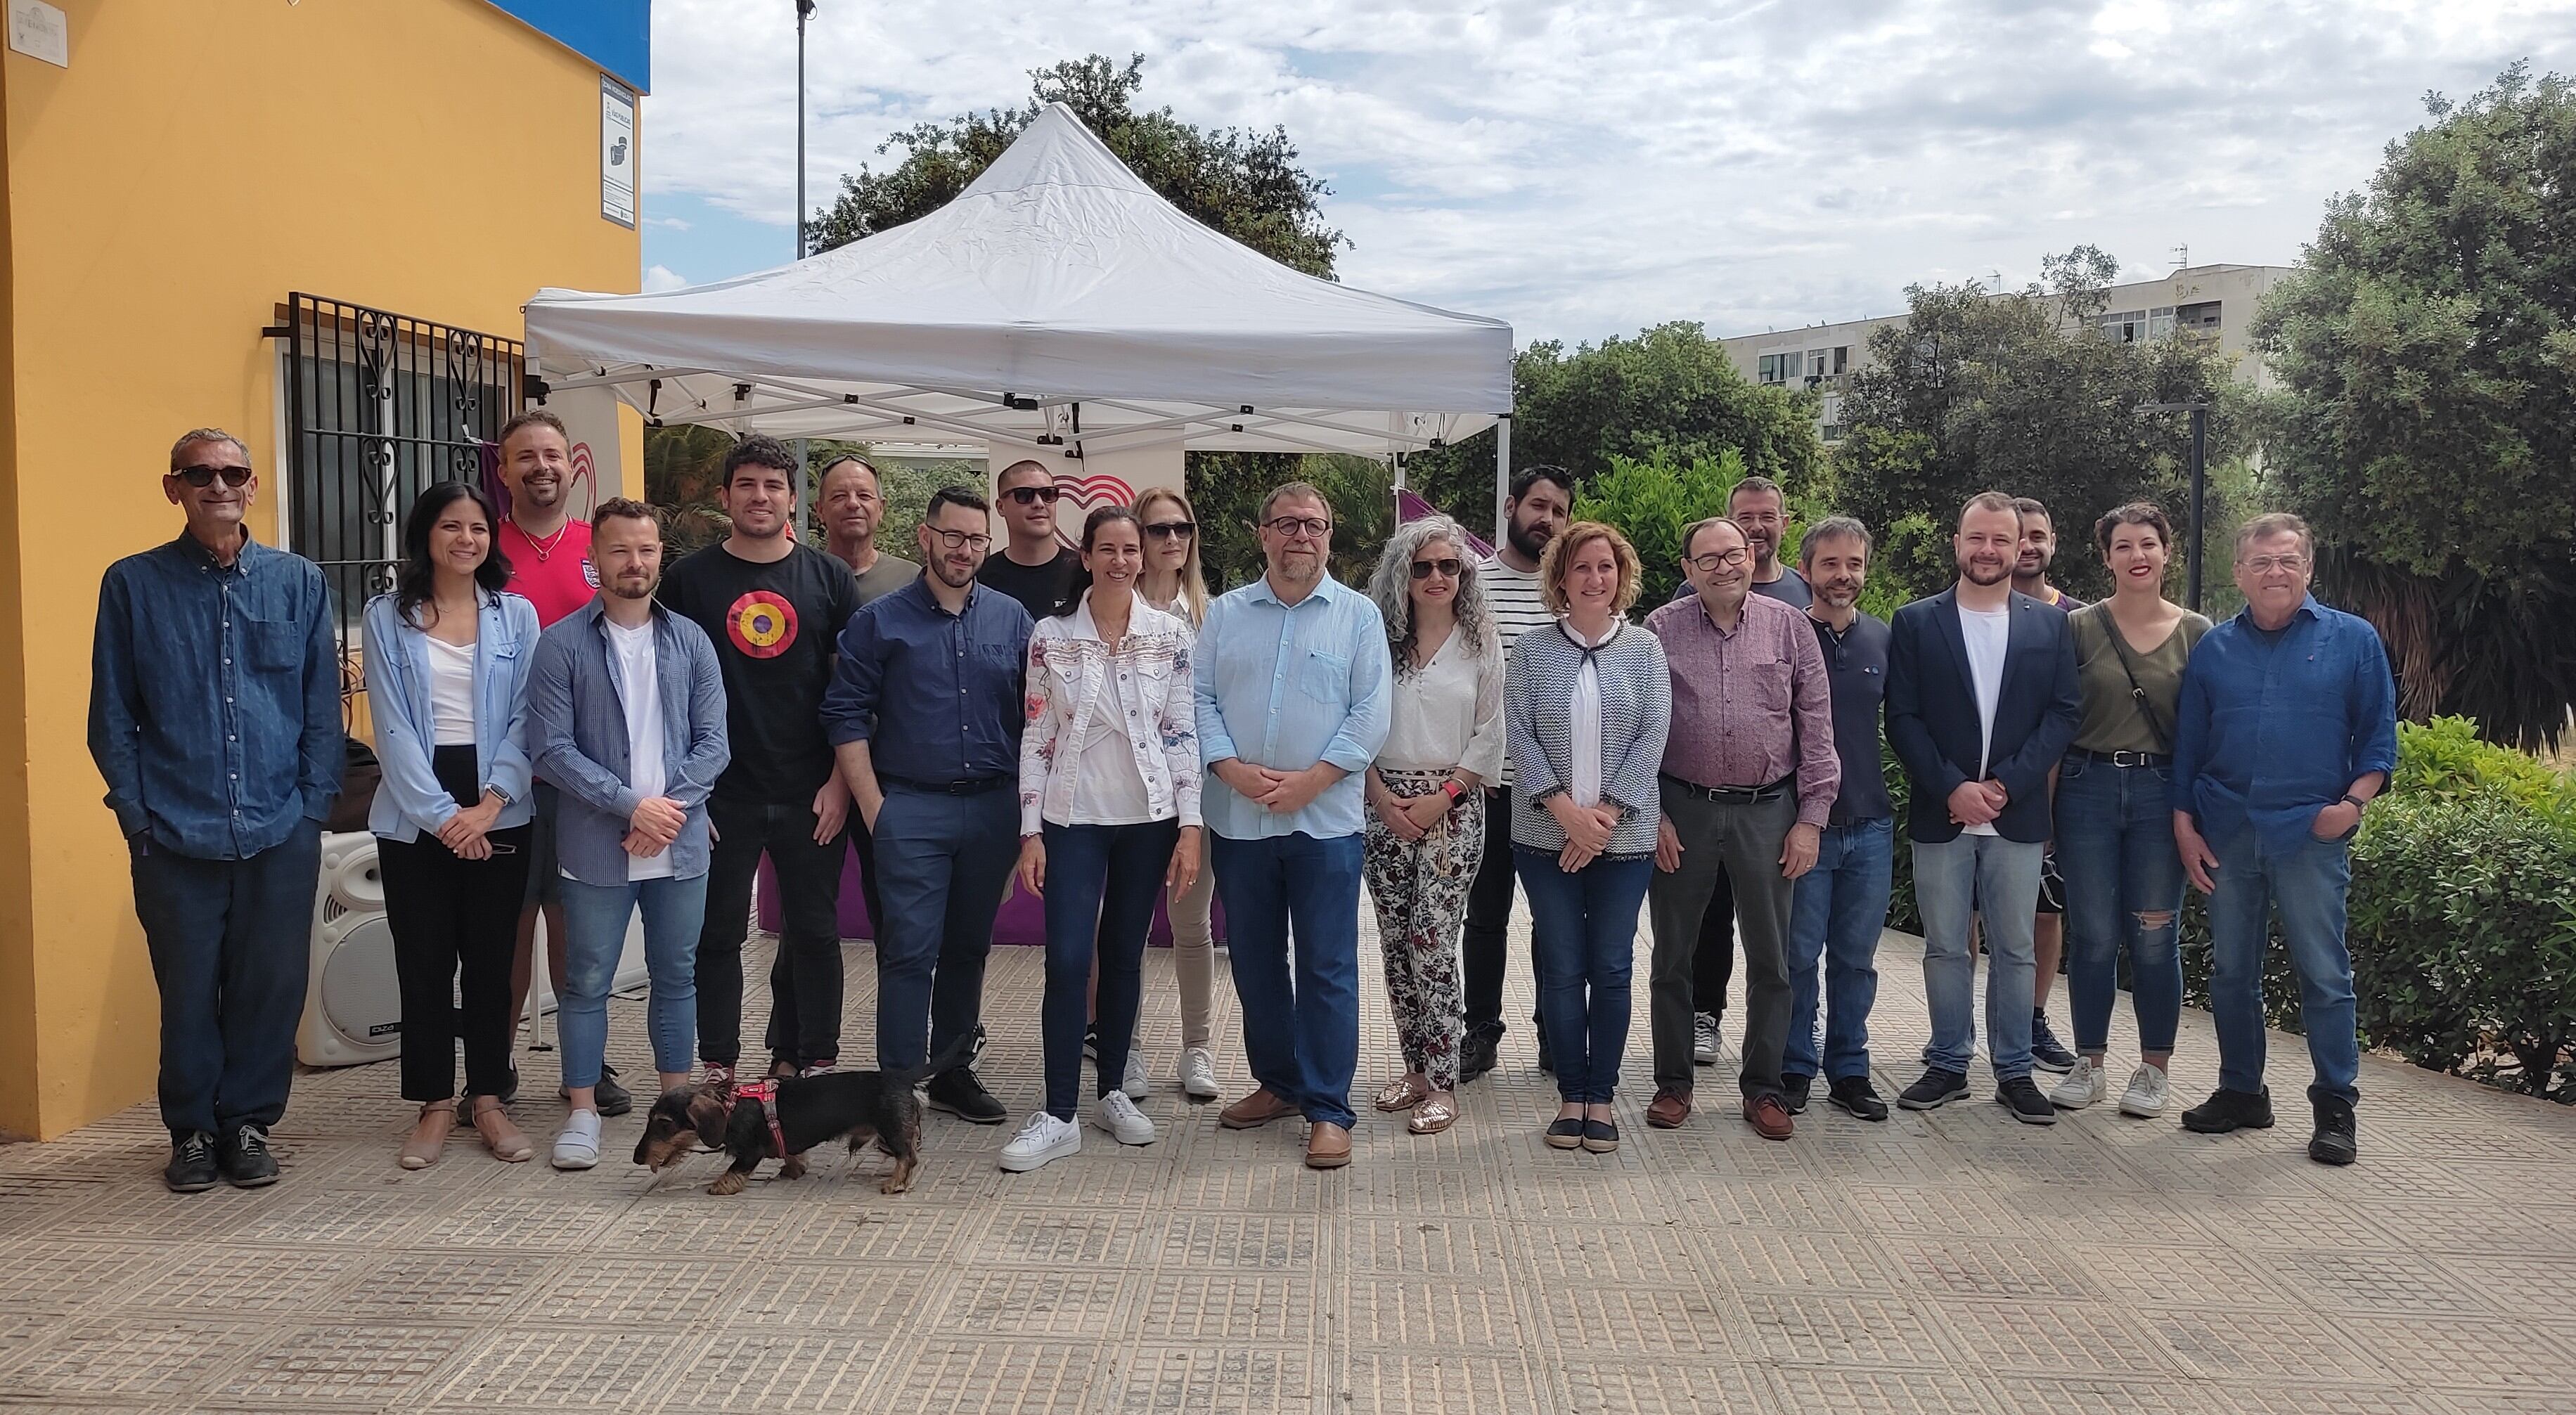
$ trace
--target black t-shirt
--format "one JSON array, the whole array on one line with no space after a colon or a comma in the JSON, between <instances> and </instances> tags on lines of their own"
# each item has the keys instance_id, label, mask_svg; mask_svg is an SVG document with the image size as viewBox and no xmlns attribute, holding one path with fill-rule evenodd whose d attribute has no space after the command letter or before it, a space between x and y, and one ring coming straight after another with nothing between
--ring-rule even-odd
<instances>
[{"instance_id":1,"label":"black t-shirt","mask_svg":"<svg viewBox=\"0 0 2576 1415\"><path fill-rule=\"evenodd\" d=\"M666 572L658 596L663 605L698 624L714 643L726 690L731 760L715 789L726 798L765 804L806 804L834 769L834 755L822 728L818 708L831 676L832 656L841 630L859 605L855 579L843 562L800 543L782 560L765 564L742 560L720 543L684 557Z\"/></svg>"},{"instance_id":2,"label":"black t-shirt","mask_svg":"<svg viewBox=\"0 0 2576 1415\"><path fill-rule=\"evenodd\" d=\"M1079 553L1066 546L1049 563L1031 568L1012 561L1004 550L998 548L989 555L978 572L979 582L1017 600L1035 621L1066 612L1090 586L1090 576L1082 566Z\"/></svg>"}]
</instances>

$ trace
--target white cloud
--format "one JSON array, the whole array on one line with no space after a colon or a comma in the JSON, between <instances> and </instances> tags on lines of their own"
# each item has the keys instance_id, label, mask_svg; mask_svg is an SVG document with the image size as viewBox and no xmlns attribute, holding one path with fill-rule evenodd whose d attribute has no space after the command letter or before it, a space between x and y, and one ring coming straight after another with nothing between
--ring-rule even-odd
<instances>
[{"instance_id":1,"label":"white cloud","mask_svg":"<svg viewBox=\"0 0 2576 1415\"><path fill-rule=\"evenodd\" d=\"M692 224L684 219L646 216L642 222L647 226L671 230L678 232L686 232L692 230Z\"/></svg>"},{"instance_id":2,"label":"white cloud","mask_svg":"<svg viewBox=\"0 0 2576 1415\"><path fill-rule=\"evenodd\" d=\"M826 0L809 31L809 201L819 206L896 129L1026 99L1028 70L1091 52L1147 55L1145 100L1199 124L1285 125L1307 166L1335 183L1325 216L1354 239L1339 268L1352 284L1511 319L1521 337L1595 338L1669 318L1700 318L1721 334L1887 311L1910 281L2034 277L2041 254L2091 240L2150 275L2186 242L2199 262L2295 260L2329 195L2365 184L2385 142L2420 122L2423 91L2471 92L2515 58L2576 70L2576 0L2461 6L2408 0L2043 3L2038 0L1856 0L1829 7L1749 0L1688 7L1330 0L1258 8L1200 0L1066 0L1038 11L988 0L868 6ZM652 184L785 228L794 207L794 30L786 15L755 21L733 0L664 0L656 6Z\"/></svg>"},{"instance_id":3,"label":"white cloud","mask_svg":"<svg viewBox=\"0 0 2576 1415\"><path fill-rule=\"evenodd\" d=\"M641 288L644 293L655 293L682 288L690 283L686 278L664 265L655 264L644 272Z\"/></svg>"}]
</instances>

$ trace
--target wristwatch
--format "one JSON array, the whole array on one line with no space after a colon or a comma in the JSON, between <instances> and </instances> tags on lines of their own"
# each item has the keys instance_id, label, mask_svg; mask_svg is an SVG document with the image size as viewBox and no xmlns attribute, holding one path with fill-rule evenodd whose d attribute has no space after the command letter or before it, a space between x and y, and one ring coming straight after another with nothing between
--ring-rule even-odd
<instances>
[{"instance_id":1,"label":"wristwatch","mask_svg":"<svg viewBox=\"0 0 2576 1415\"><path fill-rule=\"evenodd\" d=\"M2370 802L2347 792L2341 798L2342 802L2354 805L2358 811L2366 812Z\"/></svg>"},{"instance_id":2,"label":"wristwatch","mask_svg":"<svg viewBox=\"0 0 2576 1415\"><path fill-rule=\"evenodd\" d=\"M493 784L487 783L484 788L486 793L498 799L505 807L514 803L514 799L505 789Z\"/></svg>"},{"instance_id":3,"label":"wristwatch","mask_svg":"<svg viewBox=\"0 0 2576 1415\"><path fill-rule=\"evenodd\" d=\"M1453 804L1465 794L1465 788L1453 778L1442 783L1442 791Z\"/></svg>"}]
</instances>

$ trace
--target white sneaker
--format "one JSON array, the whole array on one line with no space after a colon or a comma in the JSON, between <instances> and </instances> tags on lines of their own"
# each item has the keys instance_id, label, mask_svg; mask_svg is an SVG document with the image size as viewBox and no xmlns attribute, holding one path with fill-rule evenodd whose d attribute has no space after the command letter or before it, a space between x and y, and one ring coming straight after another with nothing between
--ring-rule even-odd
<instances>
[{"instance_id":1,"label":"white sneaker","mask_svg":"<svg viewBox=\"0 0 2576 1415\"><path fill-rule=\"evenodd\" d=\"M553 1142L551 1165L558 1170L587 1170L596 1166L599 1156L599 1143L602 1123L600 1115L595 1110L577 1110L570 1113L564 1126Z\"/></svg>"},{"instance_id":2,"label":"white sneaker","mask_svg":"<svg viewBox=\"0 0 2576 1415\"><path fill-rule=\"evenodd\" d=\"M1037 1169L1058 1158L1080 1153L1082 1132L1074 1122L1057 1118L1047 1111L1040 1110L1033 1113L1016 1136L1003 1147L999 1162L1001 1169L1011 1172L1025 1172Z\"/></svg>"},{"instance_id":3,"label":"white sneaker","mask_svg":"<svg viewBox=\"0 0 2576 1415\"><path fill-rule=\"evenodd\" d=\"M1142 1100L1150 1095L1150 1080L1147 1067L1141 1055L1141 1049L1131 1045L1126 1060L1123 1082L1120 1088L1130 1100Z\"/></svg>"},{"instance_id":4,"label":"white sneaker","mask_svg":"<svg viewBox=\"0 0 2576 1415\"><path fill-rule=\"evenodd\" d=\"M1211 1051L1204 1047L1187 1047L1183 1052L1178 1070L1180 1087L1186 1096L1199 1100L1213 1100L1221 1094L1214 1073Z\"/></svg>"},{"instance_id":5,"label":"white sneaker","mask_svg":"<svg viewBox=\"0 0 2576 1415\"><path fill-rule=\"evenodd\" d=\"M2100 1064L2089 1056L2079 1056L2065 1077L2049 1094L2050 1103L2060 1110L2080 1109L2102 1101L2106 1098L2107 1077Z\"/></svg>"},{"instance_id":6,"label":"white sneaker","mask_svg":"<svg viewBox=\"0 0 2576 1415\"><path fill-rule=\"evenodd\" d=\"M1693 1056L1696 1063L1702 1065L1714 1065L1718 1059L1720 1044L1719 1024L1715 1014L1699 1012L1694 1015L1694 1035Z\"/></svg>"},{"instance_id":7,"label":"white sneaker","mask_svg":"<svg viewBox=\"0 0 2576 1415\"><path fill-rule=\"evenodd\" d=\"M2157 1118L2165 1110L2169 1097L2169 1078L2164 1070L2143 1063L2132 1073L2119 1106L2120 1113L2138 1118Z\"/></svg>"},{"instance_id":8,"label":"white sneaker","mask_svg":"<svg viewBox=\"0 0 2576 1415\"><path fill-rule=\"evenodd\" d=\"M1144 1145L1154 1143L1158 1136L1152 1121L1140 1112L1125 1092L1113 1091L1099 1100L1095 1114L1095 1123L1123 1145Z\"/></svg>"}]
</instances>

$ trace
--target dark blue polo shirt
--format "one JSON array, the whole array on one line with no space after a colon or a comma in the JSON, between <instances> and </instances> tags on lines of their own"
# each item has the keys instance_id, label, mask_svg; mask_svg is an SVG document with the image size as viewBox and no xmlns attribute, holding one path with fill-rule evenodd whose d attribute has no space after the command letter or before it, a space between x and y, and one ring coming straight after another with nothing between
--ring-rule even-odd
<instances>
[{"instance_id":1,"label":"dark blue polo shirt","mask_svg":"<svg viewBox=\"0 0 2576 1415\"><path fill-rule=\"evenodd\" d=\"M1822 620L1809 616L1826 663L1837 751L1841 765L1841 784L1827 824L1840 827L1892 816L1892 802L1886 788L1881 759L1881 724L1887 680L1890 627L1886 622L1857 611L1850 628L1839 633Z\"/></svg>"}]
</instances>

